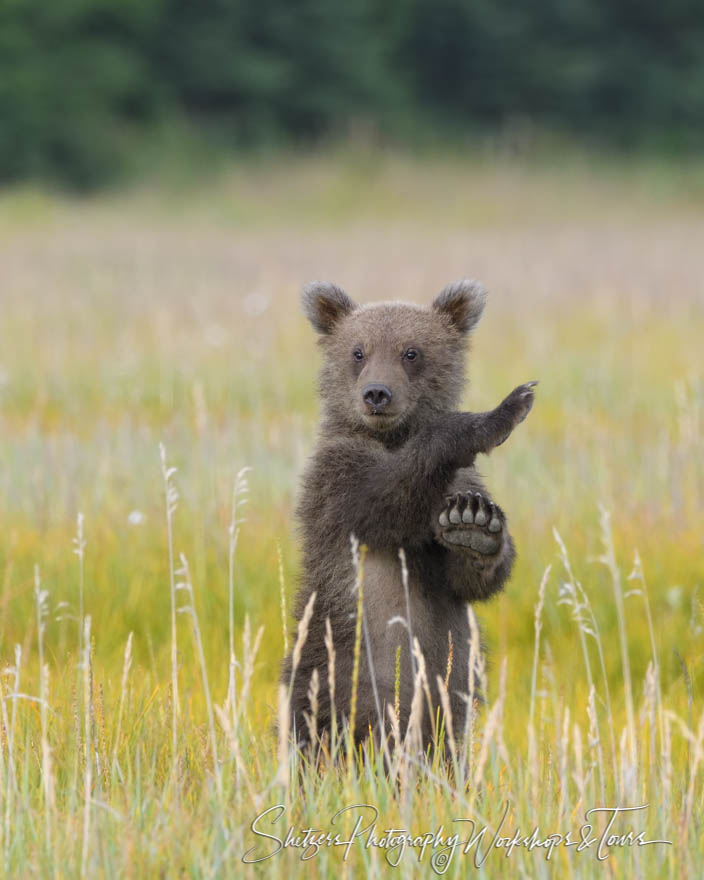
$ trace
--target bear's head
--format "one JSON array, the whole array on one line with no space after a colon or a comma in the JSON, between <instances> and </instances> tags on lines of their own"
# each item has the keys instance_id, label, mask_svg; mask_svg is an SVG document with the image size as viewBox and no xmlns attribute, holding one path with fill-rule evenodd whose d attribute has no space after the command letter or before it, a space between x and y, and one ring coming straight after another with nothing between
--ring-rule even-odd
<instances>
[{"instance_id":1,"label":"bear's head","mask_svg":"<svg viewBox=\"0 0 704 880\"><path fill-rule=\"evenodd\" d=\"M447 286L427 308L395 301L359 306L340 288L331 283L313 282L303 289L303 309L320 338L324 357L320 380L324 420L331 429L369 432L385 442L408 435L429 422L437 415L457 408L464 381L464 366L468 335L481 316L487 294L476 281L464 280Z\"/></svg>"}]
</instances>

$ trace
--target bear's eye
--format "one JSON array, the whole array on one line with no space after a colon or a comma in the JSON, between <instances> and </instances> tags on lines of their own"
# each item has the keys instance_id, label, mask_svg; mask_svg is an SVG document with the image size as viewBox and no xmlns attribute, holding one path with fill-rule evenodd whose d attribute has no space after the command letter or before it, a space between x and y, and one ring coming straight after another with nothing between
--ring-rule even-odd
<instances>
[{"instance_id":1,"label":"bear's eye","mask_svg":"<svg viewBox=\"0 0 704 880\"><path fill-rule=\"evenodd\" d=\"M415 361L418 356L418 352L414 349L411 348L406 351L404 356L406 360L411 361Z\"/></svg>"},{"instance_id":2,"label":"bear's eye","mask_svg":"<svg viewBox=\"0 0 704 880\"><path fill-rule=\"evenodd\" d=\"M353 355L356 361L360 361L363 360L364 356L363 351L359 348L354 351Z\"/></svg>"}]
</instances>

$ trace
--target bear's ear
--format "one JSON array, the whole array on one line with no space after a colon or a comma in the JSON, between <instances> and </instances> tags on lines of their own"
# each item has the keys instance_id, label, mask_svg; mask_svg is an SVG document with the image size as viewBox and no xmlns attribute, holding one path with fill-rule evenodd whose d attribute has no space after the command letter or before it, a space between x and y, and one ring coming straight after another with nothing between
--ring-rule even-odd
<instances>
[{"instance_id":1,"label":"bear's ear","mask_svg":"<svg viewBox=\"0 0 704 880\"><path fill-rule=\"evenodd\" d=\"M479 282L473 280L465 279L446 286L432 303L433 310L447 316L454 327L463 335L468 333L478 322L482 314L486 300L486 291Z\"/></svg>"},{"instance_id":2,"label":"bear's ear","mask_svg":"<svg viewBox=\"0 0 704 880\"><path fill-rule=\"evenodd\" d=\"M331 333L335 325L341 318L355 310L357 306L342 289L329 282L312 282L304 286L302 293L303 309L313 327L318 333L326 335Z\"/></svg>"}]
</instances>

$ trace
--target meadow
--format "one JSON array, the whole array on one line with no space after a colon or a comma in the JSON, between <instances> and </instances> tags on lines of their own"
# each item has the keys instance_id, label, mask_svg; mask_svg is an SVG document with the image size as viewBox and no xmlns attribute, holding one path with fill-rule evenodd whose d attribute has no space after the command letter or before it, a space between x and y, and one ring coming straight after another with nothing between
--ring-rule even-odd
<instances>
[{"instance_id":1,"label":"meadow","mask_svg":"<svg viewBox=\"0 0 704 880\"><path fill-rule=\"evenodd\" d=\"M246 161L177 186L170 182L80 200L27 187L0 192L0 875L8 877L434 876L543 877L700 877L704 860L704 354L704 169L622 160L410 157L363 153ZM427 303L448 281L468 276L483 280L490 299L472 343L465 407L488 410L521 381L540 380L534 410L506 444L479 463L491 491L507 513L520 556L509 586L498 599L475 609L488 649L486 698L465 741L445 737L449 766L436 756L429 766L402 750L388 780L376 762L305 768L274 727L283 701L276 681L284 647L297 637L289 616L300 562L293 515L298 475L314 442L317 413L315 340L299 309L300 284L318 278L335 280L361 301L395 298ZM254 817L281 803L286 815L267 814L258 827L283 838L287 827L352 830L355 817L335 812L358 803L379 809L378 827L469 834L466 817L489 829L478 854L371 846L288 848L255 865L241 861L272 853L276 843L251 831ZM612 833L638 832L667 844L638 845L584 846L488 848L505 812L501 834L570 834L577 842L589 808L647 805L647 809L614 819ZM603 812L591 817L597 839L609 816Z\"/></svg>"}]
</instances>

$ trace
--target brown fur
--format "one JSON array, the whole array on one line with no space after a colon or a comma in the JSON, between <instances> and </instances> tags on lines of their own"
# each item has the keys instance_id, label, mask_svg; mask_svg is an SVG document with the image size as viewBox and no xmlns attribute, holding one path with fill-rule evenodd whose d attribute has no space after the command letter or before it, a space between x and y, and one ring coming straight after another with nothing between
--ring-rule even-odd
<instances>
[{"instance_id":1,"label":"brown fur","mask_svg":"<svg viewBox=\"0 0 704 880\"><path fill-rule=\"evenodd\" d=\"M331 720L327 652L324 644L325 618L330 617L336 653L336 718L349 718L356 612L355 575L350 542L351 534L368 547L364 568L364 643L361 650L355 738L362 740L371 728L386 727L388 705L393 706L396 648L401 646L400 717L402 733L408 724L413 686L408 630L392 618L408 618L398 552L402 546L407 557L411 633L418 638L424 656L434 705L439 705L435 676L445 677L448 659L448 632L452 636L453 660L449 689L455 729L462 730L466 709L469 630L465 603L488 598L502 587L510 573L516 553L502 511L492 503L473 466L476 455L501 444L532 407L534 382L519 387L491 412L480 414L456 412L464 382L464 366L468 334L481 317L485 296L479 284L465 281L446 287L429 308L395 302L359 307L335 285L316 283L303 289L304 309L319 335L324 357L320 378L322 415L318 446L305 471L298 513L303 535L303 574L296 607L297 621L313 591L317 592L311 624L292 687L292 725L300 742L307 740L308 686L313 669L319 669L318 731L327 730ZM391 398L374 405L364 400L370 385ZM290 654L284 661L281 680L289 684L292 668ZM423 719L424 741L430 740L431 722L427 708Z\"/></svg>"}]
</instances>

